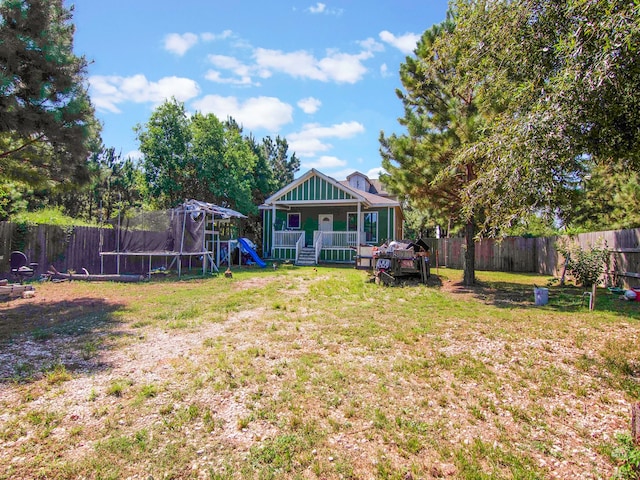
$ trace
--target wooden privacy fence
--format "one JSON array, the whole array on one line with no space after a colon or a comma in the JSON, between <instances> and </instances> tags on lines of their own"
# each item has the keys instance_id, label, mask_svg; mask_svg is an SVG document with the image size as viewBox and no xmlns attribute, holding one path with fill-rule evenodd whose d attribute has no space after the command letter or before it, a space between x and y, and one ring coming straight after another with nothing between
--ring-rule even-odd
<instances>
[{"instance_id":1,"label":"wooden privacy fence","mask_svg":"<svg viewBox=\"0 0 640 480\"><path fill-rule=\"evenodd\" d=\"M116 230L93 227L64 227L44 225L26 227L22 225L0 221L0 278L8 277L10 252L17 249L25 252L31 262L37 262L39 266L38 273L45 273L50 264L62 272L73 270L79 272L84 268L93 274L101 271L100 251L114 251L116 243ZM555 248L557 237L536 238L508 237L502 240L482 239L476 243L476 270L527 272L558 276L564 261ZM610 279L624 286L640 286L640 229L608 231L582 234L567 238L586 249L604 242L611 253L607 270ZM423 239L432 248L431 264L453 268L462 268L464 242L463 238L443 238L439 239ZM146 273L149 268L148 259L124 258L121 262L121 273ZM104 262L104 273L116 273L115 259L107 257ZM158 257L152 266L163 266L166 260Z\"/></svg>"},{"instance_id":2,"label":"wooden privacy fence","mask_svg":"<svg viewBox=\"0 0 640 480\"><path fill-rule=\"evenodd\" d=\"M6 222L0 222L0 273L6 277L10 271L9 259L11 250L22 250L27 256L30 262L39 263L37 273L45 273L51 264L61 272L71 270L80 271L85 268L92 273L100 272L100 249L101 235L103 239L103 250L113 249L115 244L114 231L92 227L63 227L48 225L28 226Z\"/></svg>"},{"instance_id":3,"label":"wooden privacy fence","mask_svg":"<svg viewBox=\"0 0 640 480\"><path fill-rule=\"evenodd\" d=\"M517 237L508 237L499 242L493 239L483 239L475 243L475 263L476 269L481 270L515 272L539 272L538 257L538 239ZM446 266L452 268L463 268L464 238L442 238L440 239L426 239L425 242L430 245L432 252L430 265L435 266L436 258L440 266Z\"/></svg>"},{"instance_id":4,"label":"wooden privacy fence","mask_svg":"<svg viewBox=\"0 0 640 480\"><path fill-rule=\"evenodd\" d=\"M605 269L611 283L626 287L640 285L640 229L629 229L627 230L607 231L586 233L573 236L532 238L508 237L501 240L485 239L476 242L475 249L476 270L506 271L538 273L548 275L559 276L565 260L557 251L556 243L561 237L586 249L606 246L611 253ZM436 266L436 260L439 265L457 269L463 268L464 238L442 238L440 239L423 239L432 249L431 262L432 266Z\"/></svg>"},{"instance_id":5,"label":"wooden privacy fence","mask_svg":"<svg viewBox=\"0 0 640 480\"><path fill-rule=\"evenodd\" d=\"M111 228L85 227L62 227L50 225L25 226L8 222L0 222L0 278L8 278L10 273L10 252L14 250L24 251L30 262L38 263L37 274L46 273L52 264L59 272L77 271L81 273L83 268L92 273L100 273L103 266L105 273L116 273L116 259L112 256L105 257L102 266L100 251L114 251L116 247L117 231ZM149 259L145 257L123 257L120 261L120 273L149 273ZM151 267L167 266L167 257L153 258ZM136 233L143 236L149 233L141 231Z\"/></svg>"},{"instance_id":6,"label":"wooden privacy fence","mask_svg":"<svg viewBox=\"0 0 640 480\"><path fill-rule=\"evenodd\" d=\"M634 229L587 233L578 235L575 241L579 243L581 247L588 248L593 245L599 245L599 242L606 242L607 249L611 252L608 265L606 267L606 271L612 284L627 287L631 286L635 287L640 285L640 228Z\"/></svg>"}]
</instances>

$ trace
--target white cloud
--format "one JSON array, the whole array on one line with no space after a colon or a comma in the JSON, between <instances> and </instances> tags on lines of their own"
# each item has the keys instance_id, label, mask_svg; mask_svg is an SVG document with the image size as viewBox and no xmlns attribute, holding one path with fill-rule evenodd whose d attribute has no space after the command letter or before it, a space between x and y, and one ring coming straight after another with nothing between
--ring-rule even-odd
<instances>
[{"instance_id":1,"label":"white cloud","mask_svg":"<svg viewBox=\"0 0 640 480\"><path fill-rule=\"evenodd\" d=\"M198 42L198 35L188 32L187 33L181 34L173 33L166 35L164 43L165 49L180 56L182 56Z\"/></svg>"},{"instance_id":2,"label":"white cloud","mask_svg":"<svg viewBox=\"0 0 640 480\"><path fill-rule=\"evenodd\" d=\"M233 33L231 30L225 30L218 34L209 32L201 33L200 35L189 32L181 34L175 33L166 34L164 41L164 49L179 56L183 56L187 51L193 47L200 41L208 42L218 40L223 40L232 37Z\"/></svg>"},{"instance_id":3,"label":"white cloud","mask_svg":"<svg viewBox=\"0 0 640 480\"><path fill-rule=\"evenodd\" d=\"M138 150L134 150L129 152L124 156L125 160L127 158L129 158L135 161L139 160L144 157L143 156L142 152L141 152Z\"/></svg>"},{"instance_id":4,"label":"white cloud","mask_svg":"<svg viewBox=\"0 0 640 480\"><path fill-rule=\"evenodd\" d=\"M347 176L351 175L355 170L352 168L346 168L339 170L329 173L330 176L335 179L339 181L341 181L346 180ZM325 173L327 172L322 172Z\"/></svg>"},{"instance_id":5,"label":"white cloud","mask_svg":"<svg viewBox=\"0 0 640 480\"><path fill-rule=\"evenodd\" d=\"M382 174L386 174L387 173L382 167L379 167L371 169L365 175L371 179L373 179L380 178L378 177Z\"/></svg>"},{"instance_id":6,"label":"white cloud","mask_svg":"<svg viewBox=\"0 0 640 480\"><path fill-rule=\"evenodd\" d=\"M329 78L341 83L349 83L353 84L362 79L367 70L361 62L373 56L371 52L365 52L355 55L340 53L333 54L322 59L319 63L321 69Z\"/></svg>"},{"instance_id":7,"label":"white cloud","mask_svg":"<svg viewBox=\"0 0 640 480\"><path fill-rule=\"evenodd\" d=\"M292 122L293 107L274 97L252 97L241 103L236 97L224 97L217 95L208 95L192 103L195 108L205 114L213 112L219 119L224 120L228 117L232 117L245 128L252 130L261 128L274 132L278 131L283 125Z\"/></svg>"},{"instance_id":8,"label":"white cloud","mask_svg":"<svg viewBox=\"0 0 640 480\"><path fill-rule=\"evenodd\" d=\"M234 73L239 76L245 76L251 73L251 67L244 64L234 57L223 55L209 55L208 58L209 62L216 67L228 70L230 70Z\"/></svg>"},{"instance_id":9,"label":"white cloud","mask_svg":"<svg viewBox=\"0 0 640 480\"><path fill-rule=\"evenodd\" d=\"M304 111L304 113L311 114L316 113L322 104L321 101L313 97L308 97L303 99L302 99L297 102L298 107Z\"/></svg>"},{"instance_id":10,"label":"white cloud","mask_svg":"<svg viewBox=\"0 0 640 480\"><path fill-rule=\"evenodd\" d=\"M231 30L225 30L219 34L212 33L208 32L202 33L200 36L203 42L204 41L208 41L223 40L231 37L233 33Z\"/></svg>"},{"instance_id":11,"label":"white cloud","mask_svg":"<svg viewBox=\"0 0 640 480\"><path fill-rule=\"evenodd\" d=\"M320 138L306 137L302 136L297 138L295 133L287 136L289 148L292 152L295 152L298 157L314 157L318 153L327 151L334 147L333 145L323 142Z\"/></svg>"},{"instance_id":12,"label":"white cloud","mask_svg":"<svg viewBox=\"0 0 640 480\"><path fill-rule=\"evenodd\" d=\"M310 53L303 51L285 53L281 51L259 48L254 51L254 56L259 67L266 69L279 71L290 75L294 77L300 77L318 80L326 80L325 76L317 66L317 61Z\"/></svg>"},{"instance_id":13,"label":"white cloud","mask_svg":"<svg viewBox=\"0 0 640 480\"><path fill-rule=\"evenodd\" d=\"M388 71L388 67L385 62L380 67L380 73L382 77L386 77L390 76L389 72Z\"/></svg>"},{"instance_id":14,"label":"white cloud","mask_svg":"<svg viewBox=\"0 0 640 480\"><path fill-rule=\"evenodd\" d=\"M256 48L254 55L258 67L271 71L276 71L284 73L296 78L306 78L325 82L332 81L340 83L355 83L362 79L367 70L362 62L371 57L372 53L367 51L356 54L348 54L337 52L328 52L327 56L319 60L306 51L286 52L261 48Z\"/></svg>"},{"instance_id":15,"label":"white cloud","mask_svg":"<svg viewBox=\"0 0 640 480\"><path fill-rule=\"evenodd\" d=\"M345 122L327 127L320 126L319 124L307 124L303 126L303 130L297 134L302 136L309 137L326 138L330 137L343 139L350 138L365 131L364 126L358 122L354 121L349 122Z\"/></svg>"},{"instance_id":16,"label":"white cloud","mask_svg":"<svg viewBox=\"0 0 640 480\"><path fill-rule=\"evenodd\" d=\"M334 15L339 16L343 14L343 9L335 8L328 8L325 3L317 2L316 4L309 7L305 10L312 14L317 14ZM295 7L294 10L295 12Z\"/></svg>"},{"instance_id":17,"label":"white cloud","mask_svg":"<svg viewBox=\"0 0 640 480\"><path fill-rule=\"evenodd\" d=\"M301 131L290 134L286 137L290 147L291 151L295 152L300 157L312 157L321 152L329 151L334 146L329 143L325 142L324 139L334 138L339 139L347 139L365 131L364 126L358 122L353 121L351 122L345 122L327 127L320 126L319 124L308 124L304 125Z\"/></svg>"},{"instance_id":18,"label":"white cloud","mask_svg":"<svg viewBox=\"0 0 640 480\"><path fill-rule=\"evenodd\" d=\"M205 76L206 79L216 83L223 84L242 85L247 86L252 85L257 86L261 85L258 83L254 83L250 76L243 76L235 78L223 77L220 71L212 70L208 70Z\"/></svg>"},{"instance_id":19,"label":"white cloud","mask_svg":"<svg viewBox=\"0 0 640 480\"><path fill-rule=\"evenodd\" d=\"M342 167L346 166L347 162L338 158L334 156L322 156L317 159L318 160L305 162L301 165L305 168L315 168L320 170L333 168Z\"/></svg>"},{"instance_id":20,"label":"white cloud","mask_svg":"<svg viewBox=\"0 0 640 480\"><path fill-rule=\"evenodd\" d=\"M381 52L385 50L384 45L376 41L375 39L371 38L367 38L366 40L360 41L357 43L365 50L371 52Z\"/></svg>"},{"instance_id":21,"label":"white cloud","mask_svg":"<svg viewBox=\"0 0 640 480\"><path fill-rule=\"evenodd\" d=\"M380 44L370 39L360 43L364 51L354 54L343 53L336 50L328 50L323 58L318 58L308 51L302 50L290 52L261 48L253 48L253 61L248 63L232 56L212 54L207 57L209 62L216 68L207 73L207 79L219 83L246 85L259 85L252 77L269 78L275 73L282 73L293 77L327 82L346 83L353 84L361 80L368 71L363 62L373 57L374 52L384 47Z\"/></svg>"},{"instance_id":22,"label":"white cloud","mask_svg":"<svg viewBox=\"0 0 640 480\"><path fill-rule=\"evenodd\" d=\"M115 113L120 113L119 104L127 102L159 104L173 96L179 101L184 102L199 95L200 89L196 81L182 77L165 77L155 82L149 81L142 73L131 77L109 76L93 76L89 78L92 101L98 110L109 111Z\"/></svg>"},{"instance_id":23,"label":"white cloud","mask_svg":"<svg viewBox=\"0 0 640 480\"><path fill-rule=\"evenodd\" d=\"M385 31L380 32L379 36L382 41L389 44L398 49L405 54L411 54L415 50L417 43L420 39L420 35L412 33L406 33L398 37L390 32L385 30Z\"/></svg>"},{"instance_id":24,"label":"white cloud","mask_svg":"<svg viewBox=\"0 0 640 480\"><path fill-rule=\"evenodd\" d=\"M309 11L314 14L322 13L324 12L326 8L326 4L318 2L315 6L313 6L309 7Z\"/></svg>"}]
</instances>

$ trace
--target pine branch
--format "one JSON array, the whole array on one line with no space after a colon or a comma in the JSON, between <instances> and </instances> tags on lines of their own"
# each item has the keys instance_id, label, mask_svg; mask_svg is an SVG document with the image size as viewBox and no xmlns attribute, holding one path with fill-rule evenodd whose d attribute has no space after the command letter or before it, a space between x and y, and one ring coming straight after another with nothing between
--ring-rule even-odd
<instances>
[{"instance_id":1,"label":"pine branch","mask_svg":"<svg viewBox=\"0 0 640 480\"><path fill-rule=\"evenodd\" d=\"M25 143L19 147L5 152L0 153L0 158L6 158L26 148L31 145L40 141L45 135L46 134L42 133L41 134L37 136Z\"/></svg>"}]
</instances>

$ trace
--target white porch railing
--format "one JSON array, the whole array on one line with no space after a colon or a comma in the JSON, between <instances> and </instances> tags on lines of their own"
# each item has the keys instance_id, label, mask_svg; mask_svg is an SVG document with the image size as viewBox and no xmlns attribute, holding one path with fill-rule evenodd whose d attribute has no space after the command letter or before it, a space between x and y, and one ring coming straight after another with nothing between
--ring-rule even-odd
<instances>
[{"instance_id":1,"label":"white porch railing","mask_svg":"<svg viewBox=\"0 0 640 480\"><path fill-rule=\"evenodd\" d=\"M319 238L319 241L324 248L347 248L356 246L357 240L357 232L351 231L346 232L334 231L316 231L314 234L314 247L316 244L316 238Z\"/></svg>"},{"instance_id":2,"label":"white porch railing","mask_svg":"<svg viewBox=\"0 0 640 480\"><path fill-rule=\"evenodd\" d=\"M274 247L292 247L297 246L301 239L304 247L304 242L305 232L297 230L295 231L274 231Z\"/></svg>"},{"instance_id":3,"label":"white porch railing","mask_svg":"<svg viewBox=\"0 0 640 480\"><path fill-rule=\"evenodd\" d=\"M300 255L300 251L305 247L305 234L303 231L296 242L296 257L295 255L296 263L298 260Z\"/></svg>"},{"instance_id":4,"label":"white porch railing","mask_svg":"<svg viewBox=\"0 0 640 480\"><path fill-rule=\"evenodd\" d=\"M320 256L321 251L323 247L323 232L319 231L315 231L314 234L314 239L313 244L315 248L315 258L316 264L318 263Z\"/></svg>"}]
</instances>

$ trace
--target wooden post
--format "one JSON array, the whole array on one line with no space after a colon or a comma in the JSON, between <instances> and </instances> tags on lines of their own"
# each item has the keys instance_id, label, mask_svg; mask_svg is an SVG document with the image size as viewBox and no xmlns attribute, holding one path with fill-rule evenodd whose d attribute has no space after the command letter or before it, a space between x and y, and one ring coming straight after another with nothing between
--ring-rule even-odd
<instances>
[{"instance_id":1,"label":"wooden post","mask_svg":"<svg viewBox=\"0 0 640 480\"><path fill-rule=\"evenodd\" d=\"M427 257L423 256L420 257L421 261L421 272L422 280L423 284L427 284L428 280L427 258Z\"/></svg>"},{"instance_id":2,"label":"wooden post","mask_svg":"<svg viewBox=\"0 0 640 480\"><path fill-rule=\"evenodd\" d=\"M631 409L631 433L633 441L636 446L640 445L640 403L633 403Z\"/></svg>"},{"instance_id":3,"label":"wooden post","mask_svg":"<svg viewBox=\"0 0 640 480\"><path fill-rule=\"evenodd\" d=\"M590 304L589 306L590 310L594 310L595 309L596 291L596 284L594 283L592 287L592 292L590 300Z\"/></svg>"}]
</instances>

